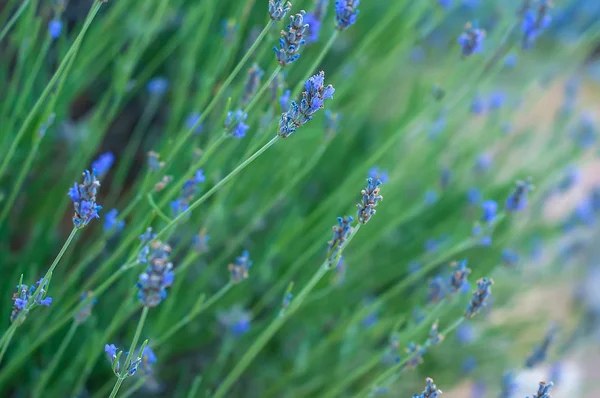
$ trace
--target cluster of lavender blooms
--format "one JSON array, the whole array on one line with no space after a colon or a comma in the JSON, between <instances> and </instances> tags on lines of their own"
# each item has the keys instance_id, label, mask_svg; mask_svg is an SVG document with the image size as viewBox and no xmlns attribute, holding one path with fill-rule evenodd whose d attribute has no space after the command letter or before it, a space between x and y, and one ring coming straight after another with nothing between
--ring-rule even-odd
<instances>
[{"instance_id":1,"label":"cluster of lavender blooms","mask_svg":"<svg viewBox=\"0 0 600 398\"><path fill-rule=\"evenodd\" d=\"M531 397L534 398L551 398L550 391L551 387L553 386L553 382L547 382L549 383L544 382L540 382L539 384L538 391ZM530 397L525 397L528 398Z\"/></svg>"},{"instance_id":2,"label":"cluster of lavender blooms","mask_svg":"<svg viewBox=\"0 0 600 398\"><path fill-rule=\"evenodd\" d=\"M230 133L232 137L237 138L241 138L245 137L247 130L248 132L249 126L243 122L248 118L248 114L241 110L238 110L234 112L230 111L228 112L224 122L224 128L226 133Z\"/></svg>"},{"instance_id":3,"label":"cluster of lavender blooms","mask_svg":"<svg viewBox=\"0 0 600 398\"><path fill-rule=\"evenodd\" d=\"M482 278L477 281L477 290L473 292L471 300L464 314L465 318L471 318L485 306L487 300L491 294L491 285L494 283L492 279Z\"/></svg>"},{"instance_id":4,"label":"cluster of lavender blooms","mask_svg":"<svg viewBox=\"0 0 600 398\"><path fill-rule=\"evenodd\" d=\"M290 24L286 26L286 30L282 30L279 44L279 48L275 47L273 49L275 52L278 63L283 67L296 61L300 56L299 52L301 48L305 43L304 36L308 28L308 24L305 24L303 19L306 12L302 10L294 16L290 16Z\"/></svg>"},{"instance_id":5,"label":"cluster of lavender blooms","mask_svg":"<svg viewBox=\"0 0 600 398\"><path fill-rule=\"evenodd\" d=\"M549 349L555 339L556 339L558 331L558 327L553 324L549 329L545 335L542 343L536 346L530 356L526 358L525 365L526 368L532 368L542 362L546 360Z\"/></svg>"},{"instance_id":6,"label":"cluster of lavender blooms","mask_svg":"<svg viewBox=\"0 0 600 398\"><path fill-rule=\"evenodd\" d=\"M524 210L527 206L528 202L528 193L533 190L533 186L529 179L525 181L517 181L516 187L509 197L507 198L505 206L507 212L516 212Z\"/></svg>"},{"instance_id":7,"label":"cluster of lavender blooms","mask_svg":"<svg viewBox=\"0 0 600 398\"><path fill-rule=\"evenodd\" d=\"M50 306L53 300L52 298L46 296L46 289L48 285L48 281L42 278L33 286L28 287L27 285L23 284L17 286L16 291L13 295L13 308L10 319L14 323L22 313L20 324L23 321L29 311L35 306L43 305L44 306ZM36 290L40 289L36 295Z\"/></svg>"},{"instance_id":8,"label":"cluster of lavender blooms","mask_svg":"<svg viewBox=\"0 0 600 398\"><path fill-rule=\"evenodd\" d=\"M252 99L258 90L260 86L260 81L265 72L255 63L248 71L248 73L243 92L241 100L241 103L245 105Z\"/></svg>"},{"instance_id":9,"label":"cluster of lavender blooms","mask_svg":"<svg viewBox=\"0 0 600 398\"><path fill-rule=\"evenodd\" d=\"M315 5L312 11L307 13L305 16L304 21L309 25L308 30L307 43L314 43L318 41L323 19L326 13L327 7L329 0L315 0Z\"/></svg>"},{"instance_id":10,"label":"cluster of lavender blooms","mask_svg":"<svg viewBox=\"0 0 600 398\"><path fill-rule=\"evenodd\" d=\"M444 340L444 336L443 335L439 333L439 326L438 321L437 321L433 323L427 338L426 346L428 347L439 344L440 343Z\"/></svg>"},{"instance_id":11,"label":"cluster of lavender blooms","mask_svg":"<svg viewBox=\"0 0 600 398\"><path fill-rule=\"evenodd\" d=\"M379 193L382 182L381 180L374 180L370 176L367 180L367 184L366 188L361 191L362 198L361 203L357 204L358 209L358 221L362 224L366 224L376 212L375 208L378 204L383 198Z\"/></svg>"},{"instance_id":12,"label":"cluster of lavender blooms","mask_svg":"<svg viewBox=\"0 0 600 398\"><path fill-rule=\"evenodd\" d=\"M230 273L230 278L231 282L235 284L239 283L248 278L249 274L249 270L252 266L252 262L249 257L249 252L245 249L240 256L235 258L235 264L229 264L228 268Z\"/></svg>"},{"instance_id":13,"label":"cluster of lavender blooms","mask_svg":"<svg viewBox=\"0 0 600 398\"><path fill-rule=\"evenodd\" d=\"M296 131L296 129L312 119L313 115L320 109L324 108L324 100L332 98L335 90L332 85L325 86L325 75L322 70L319 74L313 76L306 81L305 86L305 90L302 94L302 99L299 105L293 100L287 112L282 114L279 124L278 135L283 138L287 138Z\"/></svg>"},{"instance_id":14,"label":"cluster of lavender blooms","mask_svg":"<svg viewBox=\"0 0 600 398\"><path fill-rule=\"evenodd\" d=\"M415 368L424 362L423 357L427 352L427 349L420 346L412 342L409 342L405 351L409 358L406 362L406 368L411 369Z\"/></svg>"},{"instance_id":15,"label":"cluster of lavender blooms","mask_svg":"<svg viewBox=\"0 0 600 398\"><path fill-rule=\"evenodd\" d=\"M144 364L146 373L149 374L151 371L150 365L156 362L157 358L153 351L147 347L147 340L140 349L138 354L129 364L125 364L127 367L124 374L121 374L121 366L120 359L124 351L119 350L114 344L105 344L104 350L112 367L114 373L118 378L130 377L136 374L137 371L140 364Z\"/></svg>"},{"instance_id":16,"label":"cluster of lavender blooms","mask_svg":"<svg viewBox=\"0 0 600 398\"><path fill-rule=\"evenodd\" d=\"M483 43L485 36L485 31L477 28L477 23L467 23L465 27L465 32L460 35L458 39L458 42L462 49L462 54L466 57L479 53L483 50Z\"/></svg>"},{"instance_id":17,"label":"cluster of lavender blooms","mask_svg":"<svg viewBox=\"0 0 600 398\"><path fill-rule=\"evenodd\" d=\"M462 260L458 263L454 262L449 265L454 269L447 280L441 275L434 276L429 282L428 285L427 301L430 303L435 303L440 301L449 294L464 293L468 292L470 285L468 281L468 276L471 272L471 269L467 267L467 260Z\"/></svg>"},{"instance_id":18,"label":"cluster of lavender blooms","mask_svg":"<svg viewBox=\"0 0 600 398\"><path fill-rule=\"evenodd\" d=\"M204 182L206 179L202 169L198 169L193 177L185 182L182 188L181 195L178 199L171 201L171 207L173 212L176 216L183 213L187 211L189 207L189 204L197 193L199 184Z\"/></svg>"},{"instance_id":19,"label":"cluster of lavender blooms","mask_svg":"<svg viewBox=\"0 0 600 398\"><path fill-rule=\"evenodd\" d=\"M96 197L100 184L97 178L95 169L91 173L86 169L83 174L84 179L82 184L78 184L75 182L73 187L69 190L68 194L74 204L74 211L73 222L75 227L79 229L85 227L93 218L99 218L98 212L102 207L96 204Z\"/></svg>"},{"instance_id":20,"label":"cluster of lavender blooms","mask_svg":"<svg viewBox=\"0 0 600 398\"><path fill-rule=\"evenodd\" d=\"M339 254L346 240L351 233L353 229L351 223L355 220L350 216L343 217L337 217L338 225L333 227L333 237L328 243L328 254L329 264L331 267L338 261Z\"/></svg>"},{"instance_id":21,"label":"cluster of lavender blooms","mask_svg":"<svg viewBox=\"0 0 600 398\"><path fill-rule=\"evenodd\" d=\"M360 3L360 0L336 0L335 6L336 14L336 28L339 30L345 30L355 23L359 12L358 7Z\"/></svg>"},{"instance_id":22,"label":"cluster of lavender blooms","mask_svg":"<svg viewBox=\"0 0 600 398\"><path fill-rule=\"evenodd\" d=\"M413 398L438 398L441 393L442 395L442 391L438 389L436 385L434 383L433 379L429 378L426 378L426 386L424 390L421 394L417 394L413 395Z\"/></svg>"},{"instance_id":23,"label":"cluster of lavender blooms","mask_svg":"<svg viewBox=\"0 0 600 398\"><path fill-rule=\"evenodd\" d=\"M281 21L291 9L292 4L288 1L284 0L269 0L268 11L271 19L277 21Z\"/></svg>"},{"instance_id":24,"label":"cluster of lavender blooms","mask_svg":"<svg viewBox=\"0 0 600 398\"><path fill-rule=\"evenodd\" d=\"M523 34L523 38L522 42L523 48L529 48L533 47L537 39L549 26L552 20L551 16L549 13L552 6L549 0L542 0L540 3L534 6L530 1L525 1L520 13L522 18L521 27Z\"/></svg>"},{"instance_id":25,"label":"cluster of lavender blooms","mask_svg":"<svg viewBox=\"0 0 600 398\"><path fill-rule=\"evenodd\" d=\"M169 245L158 240L153 240L143 248L137 260L141 263L148 264L147 269L140 275L136 286L139 290L138 297L146 307L156 307L167 295L166 288L172 285L174 279L174 275L172 271L173 265L169 260L171 249Z\"/></svg>"}]
</instances>

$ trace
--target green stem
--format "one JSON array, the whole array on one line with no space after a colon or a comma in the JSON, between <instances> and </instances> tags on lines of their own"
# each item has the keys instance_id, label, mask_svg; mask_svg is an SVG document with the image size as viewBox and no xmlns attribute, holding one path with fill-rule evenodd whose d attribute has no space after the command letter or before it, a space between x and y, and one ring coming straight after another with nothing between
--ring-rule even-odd
<instances>
[{"instance_id":1,"label":"green stem","mask_svg":"<svg viewBox=\"0 0 600 398\"><path fill-rule=\"evenodd\" d=\"M204 202L209 198L230 180L236 176L241 171L250 164L264 152L278 141L281 137L276 136L267 143L246 160L239 165L230 173L215 185L201 197L191 204L190 204L189 208L182 212L157 233L157 238L162 236L171 228L175 225L189 213Z\"/></svg>"},{"instance_id":2,"label":"green stem","mask_svg":"<svg viewBox=\"0 0 600 398\"><path fill-rule=\"evenodd\" d=\"M62 73L71 63L71 58L75 56L84 37L98 11L103 3L98 1L92 6L80 33L78 35L73 43L51 79L36 102L33 108L29 113L26 119L17 133L11 145L0 166L0 180L5 173L7 167L15 152L20 141L34 119L37 113L54 87Z\"/></svg>"},{"instance_id":3,"label":"green stem","mask_svg":"<svg viewBox=\"0 0 600 398\"><path fill-rule=\"evenodd\" d=\"M126 398L134 394L137 390L143 386L146 381L147 381L145 376L143 376L138 379L133 385L122 394L122 398Z\"/></svg>"},{"instance_id":4,"label":"green stem","mask_svg":"<svg viewBox=\"0 0 600 398\"><path fill-rule=\"evenodd\" d=\"M120 374L110 395L110 398L116 397L122 383L126 376L131 359L133 357L136 346L140 336L147 317L150 308L144 305L133 339L125 360L124 365ZM139 356L144 355L140 351Z\"/></svg>"},{"instance_id":5,"label":"green stem","mask_svg":"<svg viewBox=\"0 0 600 398\"><path fill-rule=\"evenodd\" d=\"M73 323L69 330L63 339L59 347L51 361L45 370L43 374L33 395L34 398L41 397L44 390L50 378L53 374L63 354L73 337L79 325L78 321Z\"/></svg>"},{"instance_id":6,"label":"green stem","mask_svg":"<svg viewBox=\"0 0 600 398\"><path fill-rule=\"evenodd\" d=\"M10 328L8 330L3 337L4 342L0 354L0 363L2 363L2 360L16 330L16 324L12 324Z\"/></svg>"},{"instance_id":7,"label":"green stem","mask_svg":"<svg viewBox=\"0 0 600 398\"><path fill-rule=\"evenodd\" d=\"M267 328L258 337L233 369L227 376L218 388L212 398L220 398L224 397L239 377L245 370L268 342L283 325L298 309L318 283L329 270L329 259L326 259L320 266L307 284L293 301L285 312L278 314ZM358 224L343 244L339 248L339 255L357 233L362 224Z\"/></svg>"},{"instance_id":8,"label":"green stem","mask_svg":"<svg viewBox=\"0 0 600 398\"><path fill-rule=\"evenodd\" d=\"M221 97L248 60L254 52L264 37L265 37L273 23L270 19L269 21L251 46L232 72L220 87L218 92L213 97L211 101L206 108L201 114L195 125L190 128L182 137L178 138L177 142L165 163L167 167L183 146L187 141L188 138L193 134L197 127L201 124L216 105Z\"/></svg>"},{"instance_id":9,"label":"green stem","mask_svg":"<svg viewBox=\"0 0 600 398\"><path fill-rule=\"evenodd\" d=\"M24 0L20 7L19 8L7 23L0 33L0 42L1 42L8 32L16 22L21 15L25 10L29 4L31 0Z\"/></svg>"}]
</instances>

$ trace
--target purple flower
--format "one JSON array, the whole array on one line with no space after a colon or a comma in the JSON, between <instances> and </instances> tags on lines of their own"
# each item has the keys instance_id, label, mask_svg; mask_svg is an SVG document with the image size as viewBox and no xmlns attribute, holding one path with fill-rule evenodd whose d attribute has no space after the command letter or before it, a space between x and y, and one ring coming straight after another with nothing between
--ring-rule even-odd
<instances>
[{"instance_id":1,"label":"purple flower","mask_svg":"<svg viewBox=\"0 0 600 398\"><path fill-rule=\"evenodd\" d=\"M465 318L471 318L485 306L487 300L492 293L491 289L491 285L494 283L492 279L482 278L477 281L477 290L474 292L470 302L464 314Z\"/></svg>"},{"instance_id":2,"label":"purple flower","mask_svg":"<svg viewBox=\"0 0 600 398\"><path fill-rule=\"evenodd\" d=\"M268 10L270 18L276 21L281 21L285 16L291 9L292 4L288 1L284 0L269 0Z\"/></svg>"},{"instance_id":3,"label":"purple flower","mask_svg":"<svg viewBox=\"0 0 600 398\"><path fill-rule=\"evenodd\" d=\"M98 212L102 207L96 204L96 195L100 185L99 181L97 179L95 169L91 173L86 169L83 174L84 178L83 183L81 184L74 183L74 186L69 190L68 194L74 204L74 211L73 222L75 227L79 229L85 227L93 218L99 218Z\"/></svg>"},{"instance_id":4,"label":"purple flower","mask_svg":"<svg viewBox=\"0 0 600 398\"><path fill-rule=\"evenodd\" d=\"M315 16L311 11L304 16L304 21L308 26L308 35L306 39L308 43L314 43L318 41L319 37L319 33L321 29L322 21Z\"/></svg>"},{"instance_id":5,"label":"purple flower","mask_svg":"<svg viewBox=\"0 0 600 398\"><path fill-rule=\"evenodd\" d=\"M366 188L361 191L362 198L361 203L357 204L358 209L358 221L362 224L366 224L376 212L375 208L378 204L383 198L379 193L382 182L381 180L375 180L369 177L367 180L367 184Z\"/></svg>"},{"instance_id":6,"label":"purple flower","mask_svg":"<svg viewBox=\"0 0 600 398\"><path fill-rule=\"evenodd\" d=\"M169 84L167 79L161 77L157 77L150 80L147 84L146 88L149 94L154 95L161 95L165 93L168 88Z\"/></svg>"},{"instance_id":7,"label":"purple flower","mask_svg":"<svg viewBox=\"0 0 600 398\"><path fill-rule=\"evenodd\" d=\"M467 200L470 206L471 205L475 205L479 203L481 201L482 195L481 191L477 188L475 187L471 187L467 192Z\"/></svg>"},{"instance_id":8,"label":"purple flower","mask_svg":"<svg viewBox=\"0 0 600 398\"><path fill-rule=\"evenodd\" d=\"M94 169L97 175L101 178L109 171L113 164L115 159L114 155L110 152L107 152L100 155L91 165L92 169Z\"/></svg>"},{"instance_id":9,"label":"purple flower","mask_svg":"<svg viewBox=\"0 0 600 398\"><path fill-rule=\"evenodd\" d=\"M218 318L220 324L227 328L230 333L237 337L239 337L245 334L250 331L251 321L250 314L246 311L242 309L239 305L235 305L229 310L225 312L219 313Z\"/></svg>"},{"instance_id":10,"label":"purple flower","mask_svg":"<svg viewBox=\"0 0 600 398\"><path fill-rule=\"evenodd\" d=\"M548 28L553 18L549 14L551 5L547 0L544 0L537 6L537 10L529 9L524 13L521 24L521 28L523 32L523 48L532 48L536 40L542 33L542 32Z\"/></svg>"},{"instance_id":11,"label":"purple flower","mask_svg":"<svg viewBox=\"0 0 600 398\"><path fill-rule=\"evenodd\" d=\"M502 91L496 91L491 94L489 102L489 108L493 110L497 110L501 108L505 104L506 100L506 94Z\"/></svg>"},{"instance_id":12,"label":"purple flower","mask_svg":"<svg viewBox=\"0 0 600 398\"><path fill-rule=\"evenodd\" d=\"M117 351L118 351L117 347L113 344L105 344L105 349L104 347L105 352L109 357L111 361L111 362L115 360L117 356Z\"/></svg>"},{"instance_id":13,"label":"purple flower","mask_svg":"<svg viewBox=\"0 0 600 398\"><path fill-rule=\"evenodd\" d=\"M447 288L445 280L440 276L436 276L429 281L428 288L428 292L427 301L430 303L435 303L441 301L445 297L447 292Z\"/></svg>"},{"instance_id":14,"label":"purple flower","mask_svg":"<svg viewBox=\"0 0 600 398\"><path fill-rule=\"evenodd\" d=\"M122 220L118 220L118 209L113 209L106 213L104 220L104 231L109 232L114 230L119 233L124 227L126 223Z\"/></svg>"},{"instance_id":15,"label":"purple flower","mask_svg":"<svg viewBox=\"0 0 600 398\"><path fill-rule=\"evenodd\" d=\"M250 261L249 254L248 250L244 250L241 256L237 257L234 264L229 264L230 278L231 282L235 284L239 283L247 278L248 278L248 272L252 265L252 261Z\"/></svg>"},{"instance_id":16,"label":"purple flower","mask_svg":"<svg viewBox=\"0 0 600 398\"><path fill-rule=\"evenodd\" d=\"M539 385L538 391L535 393L537 394L532 397L535 398L551 398L550 393L550 389L553 385L553 382L547 382L549 383L544 382L540 382Z\"/></svg>"},{"instance_id":17,"label":"purple flower","mask_svg":"<svg viewBox=\"0 0 600 398\"><path fill-rule=\"evenodd\" d=\"M226 131L232 130L231 132L231 136L237 138L243 138L250 127L244 123L248 116L247 114L241 110L237 110L235 113L231 111L228 112L225 121L224 126Z\"/></svg>"},{"instance_id":18,"label":"purple flower","mask_svg":"<svg viewBox=\"0 0 600 398\"><path fill-rule=\"evenodd\" d=\"M35 306L49 306L52 302L52 298L46 296L46 291L48 284L46 280L42 278L33 286L28 287L28 286L24 284L16 286L16 291L12 297L14 306L10 318L12 323L16 321L23 311L25 311L24 316ZM22 317L19 324L24 321L24 317ZM35 293L38 288L40 288L39 292Z\"/></svg>"},{"instance_id":19,"label":"purple flower","mask_svg":"<svg viewBox=\"0 0 600 398\"><path fill-rule=\"evenodd\" d=\"M146 345L143 352L141 356L141 361L142 369L147 375L152 373L152 365L154 365L157 361L157 357L153 350L147 345Z\"/></svg>"},{"instance_id":20,"label":"purple flower","mask_svg":"<svg viewBox=\"0 0 600 398\"><path fill-rule=\"evenodd\" d=\"M477 28L468 23L465 28L465 32L460 35L458 41L462 49L463 56L469 56L473 54L476 54L481 52L483 48L483 41L485 37L485 31Z\"/></svg>"},{"instance_id":21,"label":"purple flower","mask_svg":"<svg viewBox=\"0 0 600 398\"><path fill-rule=\"evenodd\" d=\"M453 293L461 291L465 286L469 286L468 279L467 281L468 276L471 272L471 269L467 267L467 260L463 260L458 263L453 263L451 266L453 267L453 271L450 277L448 285Z\"/></svg>"},{"instance_id":22,"label":"purple flower","mask_svg":"<svg viewBox=\"0 0 600 398\"><path fill-rule=\"evenodd\" d=\"M338 217L337 219L338 225L333 227L333 237L328 243L328 253L329 263L332 267L336 260L337 256L349 235L350 235L353 229L352 225L353 219L351 216L346 216L344 217Z\"/></svg>"},{"instance_id":23,"label":"purple flower","mask_svg":"<svg viewBox=\"0 0 600 398\"><path fill-rule=\"evenodd\" d=\"M186 119L186 127L189 129L194 129L194 134L198 134L202 132L204 127L202 123L198 123L200 122L201 114L196 112L189 115Z\"/></svg>"},{"instance_id":24,"label":"purple flower","mask_svg":"<svg viewBox=\"0 0 600 398\"><path fill-rule=\"evenodd\" d=\"M544 338L541 344L535 346L533 351L527 358L525 362L525 368L532 368L546 360L548 353L548 351L553 342L556 338L558 331L557 325L552 325L549 329Z\"/></svg>"},{"instance_id":25,"label":"purple flower","mask_svg":"<svg viewBox=\"0 0 600 398\"><path fill-rule=\"evenodd\" d=\"M173 264L169 262L169 258L171 247L157 240L153 240L148 246L150 250L147 251L149 256L148 261L149 265L145 271L140 275L136 286L139 290L138 297L142 302L144 306L151 307L155 307L167 297L166 288L172 285L174 277L172 270Z\"/></svg>"},{"instance_id":26,"label":"purple flower","mask_svg":"<svg viewBox=\"0 0 600 398\"><path fill-rule=\"evenodd\" d=\"M358 7L360 3L360 0L336 0L335 6L336 14L336 28L339 30L345 30L356 22L357 16L359 12Z\"/></svg>"},{"instance_id":27,"label":"purple flower","mask_svg":"<svg viewBox=\"0 0 600 398\"><path fill-rule=\"evenodd\" d=\"M260 86L260 82L264 72L256 63L249 69L242 96L241 101L243 105L247 104L254 96L258 90Z\"/></svg>"},{"instance_id":28,"label":"purple flower","mask_svg":"<svg viewBox=\"0 0 600 398\"><path fill-rule=\"evenodd\" d=\"M470 344L475 340L476 336L475 330L473 326L469 323L464 323L459 326L457 330L456 335L458 342L464 345Z\"/></svg>"},{"instance_id":29,"label":"purple flower","mask_svg":"<svg viewBox=\"0 0 600 398\"><path fill-rule=\"evenodd\" d=\"M291 95L291 90L285 90L284 92L279 99L282 112L285 112L289 107Z\"/></svg>"},{"instance_id":30,"label":"purple flower","mask_svg":"<svg viewBox=\"0 0 600 398\"><path fill-rule=\"evenodd\" d=\"M318 74L313 76L306 81L302 99L299 105L293 100L288 111L282 114L279 124L278 135L283 138L286 138L296 131L298 127L304 125L307 121L311 120L314 114L320 109L324 107L324 100L332 98L335 90L332 85L325 86L324 81L325 75L322 71Z\"/></svg>"},{"instance_id":31,"label":"purple flower","mask_svg":"<svg viewBox=\"0 0 600 398\"><path fill-rule=\"evenodd\" d=\"M438 389L431 378L426 378L426 386L423 392L419 395L417 394L413 395L413 398L441 398L440 396L442 392L442 391Z\"/></svg>"},{"instance_id":32,"label":"purple flower","mask_svg":"<svg viewBox=\"0 0 600 398\"><path fill-rule=\"evenodd\" d=\"M387 182L389 178L388 174L386 171L382 170L381 171L379 167L372 167L368 172L369 177L374 179L375 180L379 180L383 183L387 183Z\"/></svg>"},{"instance_id":33,"label":"purple flower","mask_svg":"<svg viewBox=\"0 0 600 398\"><path fill-rule=\"evenodd\" d=\"M51 38L53 39L57 39L61 34L63 25L61 21L59 20L54 19L49 22L48 26L48 30Z\"/></svg>"},{"instance_id":34,"label":"purple flower","mask_svg":"<svg viewBox=\"0 0 600 398\"><path fill-rule=\"evenodd\" d=\"M275 47L272 49L275 51L277 60L281 66L285 66L294 62L298 59L300 55L299 52L301 48L305 43L304 36L308 27L308 25L304 23L304 19L305 11L301 10L300 13L290 17L290 24L281 33L279 48Z\"/></svg>"},{"instance_id":35,"label":"purple flower","mask_svg":"<svg viewBox=\"0 0 600 398\"><path fill-rule=\"evenodd\" d=\"M524 182L522 181L517 181L515 190L511 194L507 199L505 207L507 212L514 212L521 211L527 207L528 199L528 194L533 188L532 183L528 180Z\"/></svg>"},{"instance_id":36,"label":"purple flower","mask_svg":"<svg viewBox=\"0 0 600 398\"><path fill-rule=\"evenodd\" d=\"M491 200L488 200L482 203L483 217L483 221L490 223L494 221L498 207L498 205L495 201Z\"/></svg>"}]
</instances>

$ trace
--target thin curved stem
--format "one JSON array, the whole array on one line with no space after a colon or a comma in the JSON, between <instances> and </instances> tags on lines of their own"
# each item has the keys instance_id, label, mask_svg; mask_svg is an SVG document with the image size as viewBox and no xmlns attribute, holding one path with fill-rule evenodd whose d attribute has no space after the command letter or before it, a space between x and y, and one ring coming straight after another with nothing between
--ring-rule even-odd
<instances>
[{"instance_id":1,"label":"thin curved stem","mask_svg":"<svg viewBox=\"0 0 600 398\"><path fill-rule=\"evenodd\" d=\"M0 42L1 42L8 32L17 21L18 19L26 9L30 2L30 0L24 0L22 4L0 32Z\"/></svg>"}]
</instances>

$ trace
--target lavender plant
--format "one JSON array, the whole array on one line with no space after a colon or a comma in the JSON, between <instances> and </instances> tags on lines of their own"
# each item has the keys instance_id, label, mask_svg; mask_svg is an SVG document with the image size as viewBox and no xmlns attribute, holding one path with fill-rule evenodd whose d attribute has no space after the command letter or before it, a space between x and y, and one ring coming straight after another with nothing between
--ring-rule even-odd
<instances>
[{"instance_id":1,"label":"lavender plant","mask_svg":"<svg viewBox=\"0 0 600 398\"><path fill-rule=\"evenodd\" d=\"M58 2L10 1L0 5L0 269L0 396L64 397L187 396L294 397L387 396L442 397L433 379L449 394L459 385L472 384L474 396L517 397L519 374L533 368L540 371L586 346L597 327L598 302L581 283L593 280L596 264L581 257L591 249L600 206L598 190L586 185L588 165L596 155L597 118L586 110L598 108L597 84L588 73L597 62L600 8L592 1L477 1L401 2L233 0L155 0ZM528 299L568 288L577 292L568 312L542 305L569 301L564 298ZM550 383L541 383L535 397L559 396L565 387L554 366ZM560 199L577 191L583 200L571 210ZM528 312L524 318L510 315L514 303Z\"/></svg>"}]
</instances>

